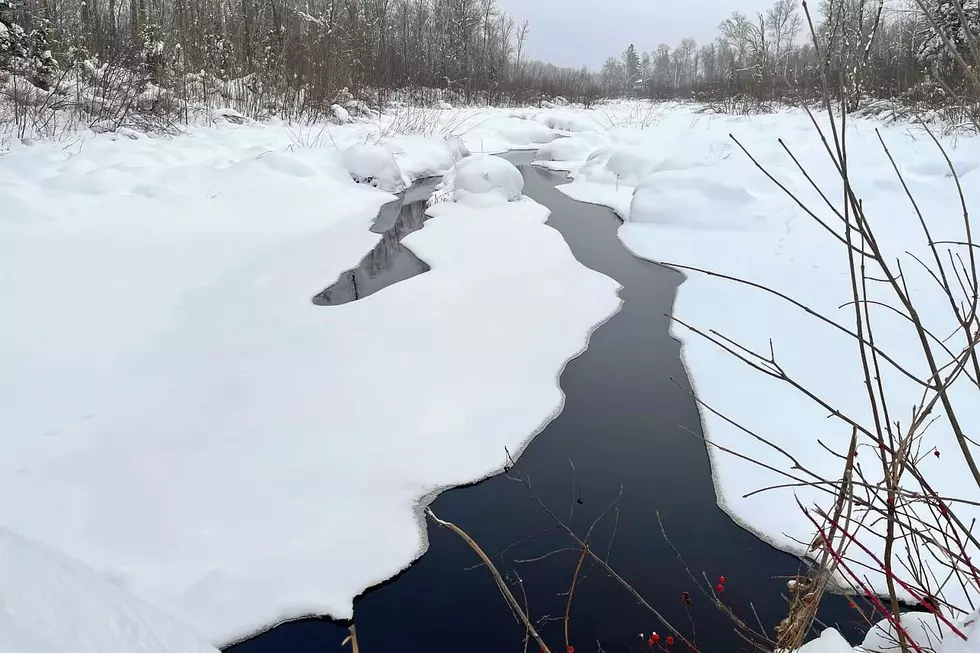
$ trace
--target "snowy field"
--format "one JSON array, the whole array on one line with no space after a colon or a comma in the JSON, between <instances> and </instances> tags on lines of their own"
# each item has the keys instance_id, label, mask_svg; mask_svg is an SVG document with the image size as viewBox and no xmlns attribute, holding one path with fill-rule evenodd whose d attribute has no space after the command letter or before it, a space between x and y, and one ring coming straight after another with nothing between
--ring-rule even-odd
<instances>
[{"instance_id":1,"label":"snowy field","mask_svg":"<svg viewBox=\"0 0 980 653\"><path fill-rule=\"evenodd\" d=\"M427 116L385 117L376 125L290 127L277 123L203 126L171 139L84 134L68 142L16 145L0 159L0 361L0 525L72 556L219 646L284 619L315 613L349 618L354 596L403 568L425 549L418 506L436 491L492 475L561 409L562 395L556 380L566 362L584 349L590 332L618 309L617 282L577 264L559 233L544 224L549 211L521 195L521 178L507 163L476 153L538 148L539 165L571 172L570 197L611 207L626 219L619 236L634 255L748 278L785 292L847 323L849 291L844 252L737 151L729 132L807 202L815 198L776 141L782 137L825 189L841 185L805 115L791 111L753 118L703 115L684 105L619 105L595 109L445 110ZM691 272L677 294L676 318L766 352L770 337L783 367L842 408L867 418L852 342L797 310L750 289ZM816 442L843 451L850 433L788 388L745 367L717 347L678 328L685 362L700 400L783 446L817 472L836 477L841 464ZM880 130L941 237L955 233L960 215L941 154L917 128L861 120L848 133L855 184L889 251L922 250L913 215L874 133ZM374 247L380 236L368 231L378 208L415 179L448 173L424 228L404 240L433 270L341 307L315 307L309 300ZM736 520L783 549L799 552L814 530L796 508L793 490L744 495L785 479L711 448L718 500ZM951 454L922 462L941 493L976 498L944 424L930 430L930 445ZM783 469L787 461L708 411L701 411L709 440ZM973 205L980 206L980 140L961 137L949 150ZM919 370L907 327L881 314L880 345ZM942 313L924 274L908 274L913 293L938 320ZM899 404L919 399L900 379L886 379ZM980 424L980 405L963 414L970 431ZM823 498L801 489L803 503Z\"/></svg>"}]
</instances>

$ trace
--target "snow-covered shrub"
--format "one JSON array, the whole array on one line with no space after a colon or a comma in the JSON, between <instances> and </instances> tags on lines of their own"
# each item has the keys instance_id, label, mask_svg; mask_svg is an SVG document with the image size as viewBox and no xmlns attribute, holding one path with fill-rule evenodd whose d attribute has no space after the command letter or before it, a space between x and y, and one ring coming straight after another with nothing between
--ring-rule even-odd
<instances>
[{"instance_id":1,"label":"snow-covered shrub","mask_svg":"<svg viewBox=\"0 0 980 653\"><path fill-rule=\"evenodd\" d=\"M373 144L359 143L347 148L343 153L343 162L351 177L356 183L367 184L388 192L398 193L406 189L408 184L401 172L398 165L389 151L382 146Z\"/></svg>"},{"instance_id":2,"label":"snow-covered shrub","mask_svg":"<svg viewBox=\"0 0 980 653\"><path fill-rule=\"evenodd\" d=\"M461 160L445 174L443 181L434 195L436 200L465 201L483 203L498 201L514 202L521 199L524 186L523 178L520 172L513 164L498 156L479 154L469 156Z\"/></svg>"},{"instance_id":3,"label":"snow-covered shrub","mask_svg":"<svg viewBox=\"0 0 980 653\"><path fill-rule=\"evenodd\" d=\"M333 121L339 124L346 124L351 122L351 117L349 112L345 108L338 104L333 104L331 107L331 113Z\"/></svg>"},{"instance_id":4,"label":"snow-covered shrub","mask_svg":"<svg viewBox=\"0 0 980 653\"><path fill-rule=\"evenodd\" d=\"M227 123L239 125L254 122L233 108L219 108L212 112L211 116L213 121L216 123Z\"/></svg>"}]
</instances>

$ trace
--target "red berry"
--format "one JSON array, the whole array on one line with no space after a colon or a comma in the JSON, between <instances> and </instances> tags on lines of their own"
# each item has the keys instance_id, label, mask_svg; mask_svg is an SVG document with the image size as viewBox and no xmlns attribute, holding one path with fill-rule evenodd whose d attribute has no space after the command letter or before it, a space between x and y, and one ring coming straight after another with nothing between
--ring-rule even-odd
<instances>
[{"instance_id":1,"label":"red berry","mask_svg":"<svg viewBox=\"0 0 980 653\"><path fill-rule=\"evenodd\" d=\"M727 581L726 580L725 576L720 576L718 580L719 584L723 584Z\"/></svg>"},{"instance_id":2,"label":"red berry","mask_svg":"<svg viewBox=\"0 0 980 653\"><path fill-rule=\"evenodd\" d=\"M675 639L671 636L669 634L666 638L666 645L669 646L673 644Z\"/></svg>"},{"instance_id":3,"label":"red berry","mask_svg":"<svg viewBox=\"0 0 980 653\"><path fill-rule=\"evenodd\" d=\"M659 643L660 639L660 637L658 633L655 632L651 634L650 639L651 645L658 643Z\"/></svg>"},{"instance_id":4,"label":"red berry","mask_svg":"<svg viewBox=\"0 0 980 653\"><path fill-rule=\"evenodd\" d=\"M652 647L654 646L654 642L652 637L650 637L647 641L648 647Z\"/></svg>"},{"instance_id":5,"label":"red berry","mask_svg":"<svg viewBox=\"0 0 980 653\"><path fill-rule=\"evenodd\" d=\"M682 593L682 601L683 601L685 605L690 605L692 601L689 592L685 591L683 592Z\"/></svg>"},{"instance_id":6,"label":"red berry","mask_svg":"<svg viewBox=\"0 0 980 653\"><path fill-rule=\"evenodd\" d=\"M720 583L715 587L716 592L721 593L725 592L724 591L724 585Z\"/></svg>"},{"instance_id":7,"label":"red berry","mask_svg":"<svg viewBox=\"0 0 980 653\"><path fill-rule=\"evenodd\" d=\"M574 653L575 650L573 646L571 645L567 645L567 653Z\"/></svg>"},{"instance_id":8,"label":"red berry","mask_svg":"<svg viewBox=\"0 0 980 653\"><path fill-rule=\"evenodd\" d=\"M935 457L939 458L940 456L940 454L939 450L935 450L934 453Z\"/></svg>"}]
</instances>

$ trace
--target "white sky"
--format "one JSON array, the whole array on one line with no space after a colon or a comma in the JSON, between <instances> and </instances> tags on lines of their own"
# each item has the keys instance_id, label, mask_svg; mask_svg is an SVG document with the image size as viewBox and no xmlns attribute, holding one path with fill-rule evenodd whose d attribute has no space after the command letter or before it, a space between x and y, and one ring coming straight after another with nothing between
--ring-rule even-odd
<instances>
[{"instance_id":1,"label":"white sky","mask_svg":"<svg viewBox=\"0 0 980 653\"><path fill-rule=\"evenodd\" d=\"M498 0L500 6L520 23L524 20L531 22L527 48L530 57L563 66L599 68L607 57L619 55L632 42L639 51L651 51L661 42L674 46L683 38L692 37L702 44L715 38L718 24L736 10L751 15L770 6L774 0Z\"/></svg>"}]
</instances>

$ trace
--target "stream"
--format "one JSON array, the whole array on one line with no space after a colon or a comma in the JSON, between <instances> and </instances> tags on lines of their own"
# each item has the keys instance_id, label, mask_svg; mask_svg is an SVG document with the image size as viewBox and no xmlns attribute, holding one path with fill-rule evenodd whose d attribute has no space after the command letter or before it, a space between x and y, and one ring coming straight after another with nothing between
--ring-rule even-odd
<instances>
[{"instance_id":1,"label":"stream","mask_svg":"<svg viewBox=\"0 0 980 653\"><path fill-rule=\"evenodd\" d=\"M507 157L522 169L526 194L552 211L548 224L559 230L580 262L621 282L624 308L593 334L586 352L568 364L559 381L567 399L562 413L529 444L511 474L529 479L538 498L583 535L595 519L604 514L592 534L592 545L633 587L705 653L751 650L690 577L726 578L724 602L757 629L760 620L768 632L786 615L786 578L795 574L801 561L772 548L735 524L717 505L709 464L697 410L679 354L680 344L668 334L669 316L682 274L631 256L616 237L620 220L606 208L573 201L557 190L565 176L530 166L530 154L512 154ZM466 651L470 653L523 652L524 628L515 619L487 571L459 536L428 524L429 551L402 574L365 593L354 602L360 651ZM564 617L568 589L580 554L566 533L559 531L524 484L504 475L441 494L431 506L437 515L465 529L494 560L520 601L525 592L531 615L553 652L564 651ZM659 628L653 616L603 571L585 563L569 617L570 643L578 651L650 651L638 635ZM341 650L347 627L327 620L308 619L283 625L228 649L232 653L321 653ZM843 597L826 598L820 616L852 639L860 626ZM363 296L346 281L335 297ZM392 259L407 264L404 251ZM386 286L384 270L374 272ZM689 591L690 607L681 599Z\"/></svg>"}]
</instances>

